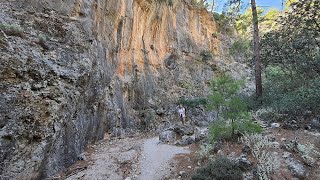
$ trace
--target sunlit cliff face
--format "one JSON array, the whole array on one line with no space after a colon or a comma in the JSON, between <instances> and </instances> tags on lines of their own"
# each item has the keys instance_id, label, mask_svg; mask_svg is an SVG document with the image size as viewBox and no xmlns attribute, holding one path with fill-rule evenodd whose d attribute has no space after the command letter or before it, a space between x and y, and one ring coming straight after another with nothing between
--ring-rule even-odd
<instances>
[{"instance_id":1,"label":"sunlit cliff face","mask_svg":"<svg viewBox=\"0 0 320 180\"><path fill-rule=\"evenodd\" d=\"M209 63L201 60L200 52L208 50L217 55L220 42L215 37L216 27L211 15L204 10L191 7L189 0L175 0L173 4L160 0L23 0L0 3L0 19L7 24L15 24L23 29L24 36L9 36L11 48L4 42L0 58L0 146L0 162L5 162L5 166L0 167L0 172L13 179L36 179L51 176L74 163L88 145L103 138L104 134L108 132L116 134L129 131L138 131L139 124L148 113L160 112L153 122L173 119L175 115L170 110L175 101L183 95L202 96L206 91L208 83L214 75L213 60ZM40 43L40 36L46 37ZM206 118L201 116L201 120Z\"/></svg>"},{"instance_id":2,"label":"sunlit cliff face","mask_svg":"<svg viewBox=\"0 0 320 180\"><path fill-rule=\"evenodd\" d=\"M147 0L112 0L110 1L95 1L93 4L93 15L94 27L93 31L95 32L99 40L106 42L108 46L106 56L110 59L117 61L117 73L121 76L126 76L126 73L130 73L135 68L142 71L146 68L146 60L150 69L155 72L162 68L163 60L175 51L188 53L197 52L203 49L207 49L217 53L219 41L212 35L216 32L216 25L212 18L205 10L192 7L183 1L175 1L171 6L163 2ZM79 14L80 9L75 8L75 14ZM74 7L81 7L81 1L78 1L79 5Z\"/></svg>"}]
</instances>

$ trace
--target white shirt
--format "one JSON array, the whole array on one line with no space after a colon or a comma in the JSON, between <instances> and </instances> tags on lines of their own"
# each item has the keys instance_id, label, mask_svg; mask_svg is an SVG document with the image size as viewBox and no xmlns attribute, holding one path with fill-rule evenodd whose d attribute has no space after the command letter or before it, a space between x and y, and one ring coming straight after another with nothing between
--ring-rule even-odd
<instances>
[{"instance_id":1,"label":"white shirt","mask_svg":"<svg viewBox=\"0 0 320 180\"><path fill-rule=\"evenodd\" d=\"M179 116L185 117L185 108L183 107L178 109Z\"/></svg>"}]
</instances>

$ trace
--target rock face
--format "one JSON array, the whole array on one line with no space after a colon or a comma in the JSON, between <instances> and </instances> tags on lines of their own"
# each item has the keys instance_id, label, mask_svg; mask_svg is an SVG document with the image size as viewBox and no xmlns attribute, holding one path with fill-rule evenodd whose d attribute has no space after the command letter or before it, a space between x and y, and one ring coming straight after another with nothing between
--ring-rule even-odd
<instances>
[{"instance_id":1,"label":"rock face","mask_svg":"<svg viewBox=\"0 0 320 180\"><path fill-rule=\"evenodd\" d=\"M181 96L203 96L208 90L207 84L214 75L215 67L223 62L218 56L211 61L204 61L200 54L204 50L209 50L219 56L220 50L220 43L214 34L216 30L215 23L206 11L192 7L189 0L170 1L142 0L55 0L25 0L0 2L0 21L1 25L0 46L0 174L9 178L22 179L35 179L51 176L74 163L87 145L103 138L106 131L118 136L138 130L141 125L151 130L156 121L176 119L174 104ZM13 29L17 33L10 33Z\"/></svg>"}]
</instances>

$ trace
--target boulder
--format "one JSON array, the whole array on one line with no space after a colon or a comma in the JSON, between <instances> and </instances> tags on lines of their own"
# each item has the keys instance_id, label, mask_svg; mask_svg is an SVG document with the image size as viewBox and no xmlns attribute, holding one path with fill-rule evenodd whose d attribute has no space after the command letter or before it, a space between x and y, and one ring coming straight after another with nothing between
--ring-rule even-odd
<instances>
[{"instance_id":1,"label":"boulder","mask_svg":"<svg viewBox=\"0 0 320 180\"><path fill-rule=\"evenodd\" d=\"M174 124L173 131L175 132L179 135L183 136L186 135L190 135L194 134L194 127L190 125L180 125L176 124L175 126Z\"/></svg>"},{"instance_id":2,"label":"boulder","mask_svg":"<svg viewBox=\"0 0 320 180\"><path fill-rule=\"evenodd\" d=\"M195 141L199 141L205 139L207 136L208 138L209 129L207 128L200 128L196 127L195 130L195 134L194 132L195 136Z\"/></svg>"},{"instance_id":3,"label":"boulder","mask_svg":"<svg viewBox=\"0 0 320 180\"><path fill-rule=\"evenodd\" d=\"M172 142L176 140L176 134L175 132L170 130L166 130L166 131L161 132L159 136L159 141L162 142L166 143L168 142Z\"/></svg>"},{"instance_id":4,"label":"boulder","mask_svg":"<svg viewBox=\"0 0 320 180\"><path fill-rule=\"evenodd\" d=\"M280 124L278 123L271 123L271 127L274 128L279 128L280 126Z\"/></svg>"},{"instance_id":5,"label":"boulder","mask_svg":"<svg viewBox=\"0 0 320 180\"><path fill-rule=\"evenodd\" d=\"M301 162L297 160L290 156L286 156L286 161L285 161L287 164L288 168L294 176L298 177L300 179L304 179L306 178L308 174L307 175L307 171Z\"/></svg>"},{"instance_id":6,"label":"boulder","mask_svg":"<svg viewBox=\"0 0 320 180\"><path fill-rule=\"evenodd\" d=\"M184 135L186 136L183 136L181 140L176 143L176 145L184 146L189 145L195 142L195 137L194 136L190 136Z\"/></svg>"}]
</instances>

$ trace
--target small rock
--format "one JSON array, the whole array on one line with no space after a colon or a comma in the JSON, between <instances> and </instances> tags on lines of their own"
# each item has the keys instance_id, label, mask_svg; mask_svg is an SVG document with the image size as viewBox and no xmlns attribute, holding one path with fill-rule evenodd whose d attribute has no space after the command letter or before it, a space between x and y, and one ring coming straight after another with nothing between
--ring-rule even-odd
<instances>
[{"instance_id":1,"label":"small rock","mask_svg":"<svg viewBox=\"0 0 320 180\"><path fill-rule=\"evenodd\" d=\"M277 139L273 136L268 136L268 139L272 142L273 142Z\"/></svg>"},{"instance_id":2,"label":"small rock","mask_svg":"<svg viewBox=\"0 0 320 180\"><path fill-rule=\"evenodd\" d=\"M272 142L272 144L273 148L277 149L280 148L280 143L278 142Z\"/></svg>"},{"instance_id":3,"label":"small rock","mask_svg":"<svg viewBox=\"0 0 320 180\"><path fill-rule=\"evenodd\" d=\"M241 169L242 169L246 171L247 170L251 170L252 166L252 163L248 160L246 155L244 154L240 155L236 160L236 161Z\"/></svg>"},{"instance_id":4,"label":"small rock","mask_svg":"<svg viewBox=\"0 0 320 180\"><path fill-rule=\"evenodd\" d=\"M224 154L222 150L218 150L217 153L218 155L222 155L223 157Z\"/></svg>"},{"instance_id":5,"label":"small rock","mask_svg":"<svg viewBox=\"0 0 320 180\"><path fill-rule=\"evenodd\" d=\"M271 127L274 128L279 128L280 126L280 124L278 123L271 123Z\"/></svg>"},{"instance_id":6,"label":"small rock","mask_svg":"<svg viewBox=\"0 0 320 180\"><path fill-rule=\"evenodd\" d=\"M86 159L86 157L84 153L83 153L78 156L78 160L85 161Z\"/></svg>"},{"instance_id":7,"label":"small rock","mask_svg":"<svg viewBox=\"0 0 320 180\"><path fill-rule=\"evenodd\" d=\"M286 138L281 138L281 141L286 141Z\"/></svg>"},{"instance_id":8,"label":"small rock","mask_svg":"<svg viewBox=\"0 0 320 180\"><path fill-rule=\"evenodd\" d=\"M292 157L292 154L289 152L284 152L282 156L285 160L286 159Z\"/></svg>"},{"instance_id":9,"label":"small rock","mask_svg":"<svg viewBox=\"0 0 320 180\"><path fill-rule=\"evenodd\" d=\"M193 168L191 167L193 166L188 166L189 169Z\"/></svg>"},{"instance_id":10,"label":"small rock","mask_svg":"<svg viewBox=\"0 0 320 180\"><path fill-rule=\"evenodd\" d=\"M126 180L131 180L131 177L127 177L127 178L124 179Z\"/></svg>"},{"instance_id":11,"label":"small rock","mask_svg":"<svg viewBox=\"0 0 320 180\"><path fill-rule=\"evenodd\" d=\"M187 178L188 176L186 172L184 171L180 171L179 174L182 178Z\"/></svg>"}]
</instances>

